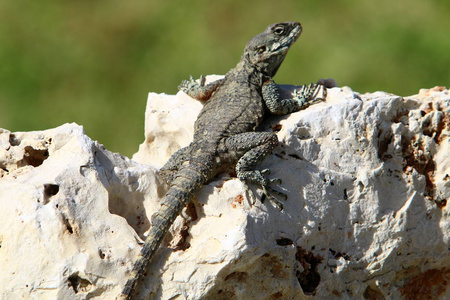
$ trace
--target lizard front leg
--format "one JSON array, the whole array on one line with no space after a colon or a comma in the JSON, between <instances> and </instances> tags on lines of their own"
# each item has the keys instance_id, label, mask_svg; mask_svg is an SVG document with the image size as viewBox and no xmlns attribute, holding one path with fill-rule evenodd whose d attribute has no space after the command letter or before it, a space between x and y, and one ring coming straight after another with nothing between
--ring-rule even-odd
<instances>
[{"instance_id":1,"label":"lizard front leg","mask_svg":"<svg viewBox=\"0 0 450 300\"><path fill-rule=\"evenodd\" d=\"M223 79L217 80L205 85L206 78L201 74L199 84L191 75L190 80L183 80L181 84L178 87L179 90L182 91L191 97L197 100L203 101L207 101L211 96L214 91L223 83Z\"/></svg>"},{"instance_id":2,"label":"lizard front leg","mask_svg":"<svg viewBox=\"0 0 450 300\"><path fill-rule=\"evenodd\" d=\"M262 88L262 92L263 98L268 109L272 114L283 115L294 112L298 111L303 108L319 101L323 101L324 99L317 97L322 88L324 90L324 98L326 97L326 87L321 84L315 84L305 85L298 89L294 90L292 98L280 99L280 93L278 85L271 79L263 84Z\"/></svg>"}]
</instances>

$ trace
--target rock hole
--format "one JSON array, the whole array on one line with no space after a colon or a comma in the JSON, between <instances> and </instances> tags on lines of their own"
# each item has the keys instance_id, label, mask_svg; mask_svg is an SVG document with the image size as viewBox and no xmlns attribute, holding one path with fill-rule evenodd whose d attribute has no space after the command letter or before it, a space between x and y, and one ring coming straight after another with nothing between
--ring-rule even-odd
<instances>
[{"instance_id":1,"label":"rock hole","mask_svg":"<svg viewBox=\"0 0 450 300\"><path fill-rule=\"evenodd\" d=\"M11 146L16 146L20 145L20 141L14 134L10 134L9 138L9 142Z\"/></svg>"},{"instance_id":2,"label":"rock hole","mask_svg":"<svg viewBox=\"0 0 450 300\"><path fill-rule=\"evenodd\" d=\"M282 128L283 126L280 124L272 124L271 127L272 131L275 132L279 132Z\"/></svg>"},{"instance_id":3,"label":"rock hole","mask_svg":"<svg viewBox=\"0 0 450 300\"><path fill-rule=\"evenodd\" d=\"M67 227L68 232L71 234L73 234L73 229L70 224L67 224L66 229Z\"/></svg>"},{"instance_id":4,"label":"rock hole","mask_svg":"<svg viewBox=\"0 0 450 300\"><path fill-rule=\"evenodd\" d=\"M435 202L438 207L442 209L443 208L445 207L447 203L447 199L436 199Z\"/></svg>"},{"instance_id":5,"label":"rock hole","mask_svg":"<svg viewBox=\"0 0 450 300\"><path fill-rule=\"evenodd\" d=\"M343 198L344 200L348 200L348 196L347 189L344 189L343 192Z\"/></svg>"},{"instance_id":6,"label":"rock hole","mask_svg":"<svg viewBox=\"0 0 450 300\"><path fill-rule=\"evenodd\" d=\"M304 249L300 247L297 247L297 252L295 255L296 260L299 261L300 265L303 267L303 271L297 270L296 272L296 276L303 291L305 295L314 295L317 287L320 283L321 277L317 270L318 265L324 260L320 255L314 256L313 252L308 252Z\"/></svg>"},{"instance_id":7,"label":"rock hole","mask_svg":"<svg viewBox=\"0 0 450 300\"><path fill-rule=\"evenodd\" d=\"M365 187L365 186L360 180L358 183L359 192L362 193Z\"/></svg>"},{"instance_id":8,"label":"rock hole","mask_svg":"<svg viewBox=\"0 0 450 300\"><path fill-rule=\"evenodd\" d=\"M98 253L100 258L103 259L106 257L105 253L100 249L99 248Z\"/></svg>"},{"instance_id":9,"label":"rock hole","mask_svg":"<svg viewBox=\"0 0 450 300\"><path fill-rule=\"evenodd\" d=\"M349 261L351 258L348 254L336 251L330 248L329 249L330 253L332 254L335 259L338 259L342 257L346 260Z\"/></svg>"},{"instance_id":10,"label":"rock hole","mask_svg":"<svg viewBox=\"0 0 450 300\"><path fill-rule=\"evenodd\" d=\"M282 292L278 292L273 294L270 296L270 299L281 299L283 298L283 294Z\"/></svg>"},{"instance_id":11,"label":"rock hole","mask_svg":"<svg viewBox=\"0 0 450 300\"><path fill-rule=\"evenodd\" d=\"M5 165L1 163L0 164L0 169L1 169L6 172L10 172L9 171Z\"/></svg>"},{"instance_id":12,"label":"rock hole","mask_svg":"<svg viewBox=\"0 0 450 300\"><path fill-rule=\"evenodd\" d=\"M85 292L89 291L92 284L87 280L80 277L76 274L74 274L68 277L68 286L73 288L72 289L76 295L79 291L83 292Z\"/></svg>"},{"instance_id":13,"label":"rock hole","mask_svg":"<svg viewBox=\"0 0 450 300\"><path fill-rule=\"evenodd\" d=\"M288 156L289 156L296 159L301 160L303 159L298 155L296 154L288 154Z\"/></svg>"},{"instance_id":14,"label":"rock hole","mask_svg":"<svg viewBox=\"0 0 450 300\"><path fill-rule=\"evenodd\" d=\"M367 286L363 294L364 299L367 300L382 300L386 299L385 297L377 286L369 286L371 285Z\"/></svg>"},{"instance_id":15,"label":"rock hole","mask_svg":"<svg viewBox=\"0 0 450 300\"><path fill-rule=\"evenodd\" d=\"M437 124L436 133L434 138L437 144L441 144L441 142L443 142L445 138L441 136L442 133L445 128L450 128L450 114L446 113L444 113L443 117L441 117Z\"/></svg>"},{"instance_id":16,"label":"rock hole","mask_svg":"<svg viewBox=\"0 0 450 300\"><path fill-rule=\"evenodd\" d=\"M277 245L284 246L292 245L293 243L294 242L290 239L286 238L280 238L276 240Z\"/></svg>"},{"instance_id":17,"label":"rock hole","mask_svg":"<svg viewBox=\"0 0 450 300\"><path fill-rule=\"evenodd\" d=\"M55 195L59 192L59 185L53 184L45 184L44 187L44 193L47 197L51 197Z\"/></svg>"},{"instance_id":18,"label":"rock hole","mask_svg":"<svg viewBox=\"0 0 450 300\"><path fill-rule=\"evenodd\" d=\"M34 149L34 148L30 146L26 146L24 149L24 155L22 159L22 160L17 163L19 167L30 165L34 167L36 167L40 166L43 162L45 160L49 157L49 153L47 149L40 150L38 149Z\"/></svg>"},{"instance_id":19,"label":"rock hole","mask_svg":"<svg viewBox=\"0 0 450 300\"><path fill-rule=\"evenodd\" d=\"M68 277L69 284L68 282L68 286L70 287L74 290L75 294L78 293L79 287L79 277L75 275Z\"/></svg>"},{"instance_id":20,"label":"rock hole","mask_svg":"<svg viewBox=\"0 0 450 300\"><path fill-rule=\"evenodd\" d=\"M62 216L62 220L65 226L66 226L66 230L71 234L75 233L74 232L73 228L69 221L67 217L63 214Z\"/></svg>"},{"instance_id":21,"label":"rock hole","mask_svg":"<svg viewBox=\"0 0 450 300\"><path fill-rule=\"evenodd\" d=\"M383 130L380 130L377 137L378 137L378 152L377 152L379 159L383 161L388 161L386 160L390 159L390 155L385 155L388 150L389 146L392 142L393 138L393 134L389 129L387 132L383 132Z\"/></svg>"}]
</instances>

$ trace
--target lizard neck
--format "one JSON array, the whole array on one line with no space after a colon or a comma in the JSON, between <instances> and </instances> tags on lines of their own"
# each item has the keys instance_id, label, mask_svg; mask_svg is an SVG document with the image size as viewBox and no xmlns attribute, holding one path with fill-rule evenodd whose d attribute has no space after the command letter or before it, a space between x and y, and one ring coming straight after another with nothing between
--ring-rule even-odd
<instances>
[{"instance_id":1,"label":"lizard neck","mask_svg":"<svg viewBox=\"0 0 450 300\"><path fill-rule=\"evenodd\" d=\"M262 83L266 81L271 79L271 76L263 72L255 66L250 63L247 59L243 58L240 61L233 70L235 72L248 77L248 82L252 82L257 84L258 85L262 85Z\"/></svg>"}]
</instances>

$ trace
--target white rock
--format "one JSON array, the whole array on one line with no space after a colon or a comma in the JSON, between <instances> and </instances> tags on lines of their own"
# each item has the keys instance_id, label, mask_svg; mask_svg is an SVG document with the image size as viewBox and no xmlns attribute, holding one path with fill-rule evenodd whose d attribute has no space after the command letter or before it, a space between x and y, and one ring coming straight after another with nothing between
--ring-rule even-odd
<instances>
[{"instance_id":1,"label":"white rock","mask_svg":"<svg viewBox=\"0 0 450 300\"><path fill-rule=\"evenodd\" d=\"M136 231L141 235L150 226L144 211L157 208L156 200L162 192L157 186L162 184L155 176L156 170L149 166L140 165L118 154L111 153L85 135L82 128L75 124L66 124L60 127L40 132L14 133L4 130L0 131L0 166L2 171L0 181L0 278L0 299L87 299L95 296L99 299L113 299L121 291L118 286L139 250L136 240Z\"/></svg>"},{"instance_id":2,"label":"white rock","mask_svg":"<svg viewBox=\"0 0 450 300\"><path fill-rule=\"evenodd\" d=\"M204 187L187 212L192 220L178 219L152 264L140 292L156 299L390 299L417 297L421 299L445 299L450 293L446 286L450 278L449 209L446 203L450 196L449 124L450 92L442 89L422 90L418 95L406 98L380 92L360 95L347 88L330 89L327 101L284 117L272 117L261 127L266 130L278 129L281 146L260 167L271 167L272 176L284 180L279 188L289 196L281 212L269 203L249 205L240 181L223 174ZM154 167L141 165L105 149L85 136L81 128L73 123L42 132L19 133L0 132L0 218L0 299L112 299L119 294L139 250L139 239L149 227L149 218L158 207L166 189ZM174 96L150 94L146 114L146 140L134 158L142 163L162 165L171 153L190 142L195 118L202 105L179 92ZM293 87L285 87L287 94Z\"/></svg>"},{"instance_id":3,"label":"white rock","mask_svg":"<svg viewBox=\"0 0 450 300\"><path fill-rule=\"evenodd\" d=\"M326 102L314 105L305 110L282 117L271 117L262 128L270 131L273 124L280 124L279 138L282 144L264 163L262 167L271 167L272 176L284 180L280 188L289 196L281 213L269 204L257 204L250 208L246 200L239 202L241 195L246 196L238 179L222 178L206 186L199 197L201 218L192 223L190 230L190 248L183 252L168 254L151 269L165 269L160 281L153 283L158 273L151 273L146 280L147 288L156 291L157 298L168 299L178 294L183 299L305 299L313 295L318 299L340 298L351 299L397 298L415 295L450 297L445 285L450 278L450 264L449 237L450 233L449 210L445 202L450 196L449 122L450 104L449 91L438 88L423 91L418 95L405 98L382 92L361 95L345 87L331 89ZM156 133L154 124L173 124L181 113L154 113L164 111L163 103L171 102L170 106L179 109L184 101L195 101L178 92L177 97L150 94L146 114L146 140L134 158L163 157L157 164L163 164L173 152L191 142L194 118L185 118L173 137L183 142L170 151L158 148L158 143L148 141L165 138L160 127ZM197 114L201 107L196 102L190 109L189 114ZM293 88L285 86L285 94ZM168 145L171 138L161 144ZM149 110L153 112L149 119ZM170 127L170 133L176 132Z\"/></svg>"},{"instance_id":4,"label":"white rock","mask_svg":"<svg viewBox=\"0 0 450 300\"><path fill-rule=\"evenodd\" d=\"M145 141L141 144L137 153L132 156L133 160L141 163L162 166L176 150L188 145L193 140L193 128L195 120L203 105L198 101L191 98L184 93L180 92L176 95L170 95L153 93L149 93L145 115ZM219 75L211 75L206 77L206 83L216 80L223 77Z\"/></svg>"}]
</instances>

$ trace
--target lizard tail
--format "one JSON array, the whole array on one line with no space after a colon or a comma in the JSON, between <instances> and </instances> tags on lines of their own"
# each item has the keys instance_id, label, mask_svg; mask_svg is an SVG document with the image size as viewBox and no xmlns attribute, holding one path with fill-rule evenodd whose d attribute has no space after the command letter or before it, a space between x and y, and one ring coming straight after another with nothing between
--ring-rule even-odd
<instances>
[{"instance_id":1,"label":"lizard tail","mask_svg":"<svg viewBox=\"0 0 450 300\"><path fill-rule=\"evenodd\" d=\"M151 216L152 226L141 250L138 258L134 265L130 275L121 294L118 299L132 299L138 283L144 276L148 265L166 234L176 218L192 198L193 194L200 189L205 182L211 178L213 167L213 156L203 153L196 156L190 159L188 164L182 166L177 173L163 201L160 209Z\"/></svg>"}]
</instances>

